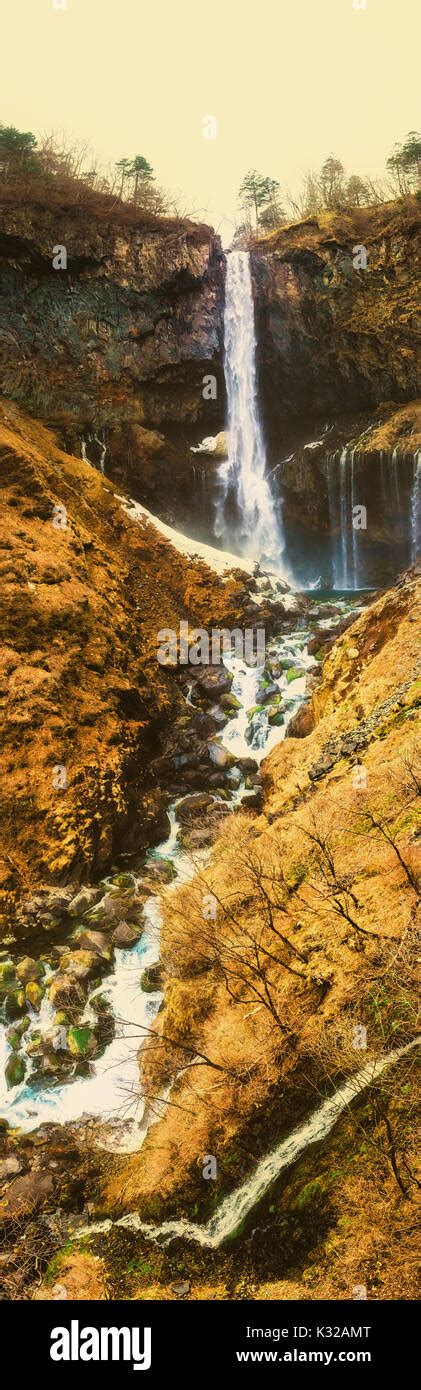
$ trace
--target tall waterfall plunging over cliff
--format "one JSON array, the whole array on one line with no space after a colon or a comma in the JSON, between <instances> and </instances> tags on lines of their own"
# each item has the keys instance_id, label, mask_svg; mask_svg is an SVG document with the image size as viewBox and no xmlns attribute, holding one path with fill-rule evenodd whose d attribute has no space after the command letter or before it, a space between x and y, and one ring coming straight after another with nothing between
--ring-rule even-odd
<instances>
[{"instance_id":1,"label":"tall waterfall plunging over cliff","mask_svg":"<svg viewBox=\"0 0 421 1390\"><path fill-rule=\"evenodd\" d=\"M284 545L281 521L266 474L266 455L258 412L255 356L256 348L253 295L248 252L238 251L229 253L227 260L226 291L224 331L225 335L224 364L228 404L229 458L219 469L215 522L215 534L227 549L271 563L279 572L286 573L282 558Z\"/></svg>"}]
</instances>

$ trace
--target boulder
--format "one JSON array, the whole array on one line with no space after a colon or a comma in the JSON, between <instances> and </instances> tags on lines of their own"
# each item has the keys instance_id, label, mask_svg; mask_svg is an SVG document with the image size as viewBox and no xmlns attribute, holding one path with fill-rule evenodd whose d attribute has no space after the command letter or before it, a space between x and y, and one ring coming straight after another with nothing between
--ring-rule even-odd
<instances>
[{"instance_id":1,"label":"boulder","mask_svg":"<svg viewBox=\"0 0 421 1390\"><path fill-rule=\"evenodd\" d=\"M70 972L75 978L83 981L95 977L99 968L98 955L96 951L81 948L81 949L69 952L62 956L61 963L61 971Z\"/></svg>"},{"instance_id":2,"label":"boulder","mask_svg":"<svg viewBox=\"0 0 421 1390\"><path fill-rule=\"evenodd\" d=\"M67 1034L67 1046L71 1055L76 1058L82 1058L91 1056L96 1051L97 1045L95 1035L92 1029L88 1025L84 1025L70 1027Z\"/></svg>"},{"instance_id":3,"label":"boulder","mask_svg":"<svg viewBox=\"0 0 421 1390\"><path fill-rule=\"evenodd\" d=\"M99 902L104 893L103 887L83 887L71 901L68 906L68 914L72 917L82 916Z\"/></svg>"},{"instance_id":4,"label":"boulder","mask_svg":"<svg viewBox=\"0 0 421 1390\"><path fill-rule=\"evenodd\" d=\"M223 664L215 666L209 666L202 669L201 673L197 678L197 683L201 691L205 696L212 697L219 697L230 690L233 677L226 669Z\"/></svg>"},{"instance_id":5,"label":"boulder","mask_svg":"<svg viewBox=\"0 0 421 1390\"><path fill-rule=\"evenodd\" d=\"M299 708L290 721L287 728L287 737L301 738L307 737L314 727L314 715L312 709L311 703L305 703Z\"/></svg>"},{"instance_id":6,"label":"boulder","mask_svg":"<svg viewBox=\"0 0 421 1390\"><path fill-rule=\"evenodd\" d=\"M213 803L213 799L211 795L206 793L197 793L186 797L177 805L177 816L182 821L195 815L206 811Z\"/></svg>"},{"instance_id":7,"label":"boulder","mask_svg":"<svg viewBox=\"0 0 421 1390\"><path fill-rule=\"evenodd\" d=\"M127 889L136 890L136 880L134 875L129 872L122 872L122 873L115 875L111 880L113 887L125 890Z\"/></svg>"},{"instance_id":8,"label":"boulder","mask_svg":"<svg viewBox=\"0 0 421 1390\"><path fill-rule=\"evenodd\" d=\"M43 974L46 973L46 967L44 967L42 960L33 960L31 956L24 956L24 960L19 960L17 967L17 976L21 984L29 984L29 981L42 979Z\"/></svg>"},{"instance_id":9,"label":"boulder","mask_svg":"<svg viewBox=\"0 0 421 1390\"><path fill-rule=\"evenodd\" d=\"M9 1044L16 1052L21 1045L22 1037L30 1026L30 1019L26 1013L21 1019L15 1021L6 1031L6 1037Z\"/></svg>"},{"instance_id":10,"label":"boulder","mask_svg":"<svg viewBox=\"0 0 421 1390\"><path fill-rule=\"evenodd\" d=\"M112 955L112 947L107 938L103 933L88 929L83 929L78 934L76 940L81 951L93 954L97 957L97 969L98 967L98 958L102 961L110 962Z\"/></svg>"},{"instance_id":11,"label":"boulder","mask_svg":"<svg viewBox=\"0 0 421 1390\"><path fill-rule=\"evenodd\" d=\"M241 703L235 695L230 691L222 694L220 700L220 704L224 710L235 711L241 708Z\"/></svg>"},{"instance_id":12,"label":"boulder","mask_svg":"<svg viewBox=\"0 0 421 1390\"><path fill-rule=\"evenodd\" d=\"M244 775L256 772L258 772L258 764L256 760L250 756L244 756L237 759L237 764L241 771Z\"/></svg>"},{"instance_id":13,"label":"boulder","mask_svg":"<svg viewBox=\"0 0 421 1390\"><path fill-rule=\"evenodd\" d=\"M207 712L217 726L223 727L228 721L228 715L220 705L212 705Z\"/></svg>"},{"instance_id":14,"label":"boulder","mask_svg":"<svg viewBox=\"0 0 421 1390\"><path fill-rule=\"evenodd\" d=\"M235 765L236 761L235 755L233 754L222 745L212 741L209 741L208 746L209 756L213 764L219 769L226 770Z\"/></svg>"},{"instance_id":15,"label":"boulder","mask_svg":"<svg viewBox=\"0 0 421 1390\"><path fill-rule=\"evenodd\" d=\"M272 701L274 697L280 697L279 687L273 682L268 682L270 683L258 687L256 694L256 700L257 704L265 704Z\"/></svg>"},{"instance_id":16,"label":"boulder","mask_svg":"<svg viewBox=\"0 0 421 1390\"><path fill-rule=\"evenodd\" d=\"M0 1204L0 1215L4 1224L21 1220L32 1215L52 1196L54 1188L53 1178L50 1174L43 1171L33 1169L29 1174L16 1177L12 1183L8 1186Z\"/></svg>"},{"instance_id":17,"label":"boulder","mask_svg":"<svg viewBox=\"0 0 421 1390\"><path fill-rule=\"evenodd\" d=\"M59 973L53 979L49 985L49 995L51 1004L58 1009L74 1008L80 1006L84 1003L84 992L79 981L75 977L70 974Z\"/></svg>"},{"instance_id":18,"label":"boulder","mask_svg":"<svg viewBox=\"0 0 421 1390\"><path fill-rule=\"evenodd\" d=\"M305 671L301 668L295 667L291 667L286 671L286 675L287 683L289 684L298 679L300 679L305 675Z\"/></svg>"},{"instance_id":19,"label":"boulder","mask_svg":"<svg viewBox=\"0 0 421 1390\"><path fill-rule=\"evenodd\" d=\"M27 1003L24 990L15 988L10 990L6 996L4 1008L5 1014L8 1021L13 1021L20 1018L27 1011Z\"/></svg>"},{"instance_id":20,"label":"boulder","mask_svg":"<svg viewBox=\"0 0 421 1390\"><path fill-rule=\"evenodd\" d=\"M120 922L114 931L112 937L112 941L114 946L120 949L129 948L138 941L142 934L142 929L134 926L125 922Z\"/></svg>"},{"instance_id":21,"label":"boulder","mask_svg":"<svg viewBox=\"0 0 421 1390\"><path fill-rule=\"evenodd\" d=\"M174 879L176 871L172 860L158 857L148 862L144 867L142 880L139 886L142 890L145 885L149 890L151 884L162 883L169 883Z\"/></svg>"},{"instance_id":22,"label":"boulder","mask_svg":"<svg viewBox=\"0 0 421 1390\"><path fill-rule=\"evenodd\" d=\"M26 1068L26 1064L24 1058L19 1054L12 1052L8 1058L5 1067L5 1076L8 1089L14 1088L24 1080Z\"/></svg>"},{"instance_id":23,"label":"boulder","mask_svg":"<svg viewBox=\"0 0 421 1390\"><path fill-rule=\"evenodd\" d=\"M163 987L163 968L160 962L158 961L145 968L141 976L141 989L145 992L150 993L160 991Z\"/></svg>"},{"instance_id":24,"label":"boulder","mask_svg":"<svg viewBox=\"0 0 421 1390\"><path fill-rule=\"evenodd\" d=\"M1 1161L0 1162L0 1182L16 1176L22 1172L22 1164L15 1154L12 1154Z\"/></svg>"},{"instance_id":25,"label":"boulder","mask_svg":"<svg viewBox=\"0 0 421 1390\"><path fill-rule=\"evenodd\" d=\"M26 985L25 992L26 999L28 1003L36 1012L40 1011L42 1000L45 990L35 981L31 981Z\"/></svg>"}]
</instances>

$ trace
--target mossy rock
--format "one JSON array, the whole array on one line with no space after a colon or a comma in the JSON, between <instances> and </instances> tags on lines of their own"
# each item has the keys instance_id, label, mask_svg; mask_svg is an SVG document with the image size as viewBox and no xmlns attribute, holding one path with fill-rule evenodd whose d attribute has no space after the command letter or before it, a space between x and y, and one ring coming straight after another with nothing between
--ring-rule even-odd
<instances>
[{"instance_id":1,"label":"mossy rock","mask_svg":"<svg viewBox=\"0 0 421 1390\"><path fill-rule=\"evenodd\" d=\"M5 1014L8 1021L12 1022L21 1017L27 1011L27 1002L24 989L18 988L9 991L5 1001Z\"/></svg>"},{"instance_id":2,"label":"mossy rock","mask_svg":"<svg viewBox=\"0 0 421 1390\"><path fill-rule=\"evenodd\" d=\"M73 1026L68 1030L67 1039L68 1050L73 1057L82 1058L90 1056L96 1049L96 1039L92 1029L85 1024L80 1026Z\"/></svg>"},{"instance_id":3,"label":"mossy rock","mask_svg":"<svg viewBox=\"0 0 421 1390\"><path fill-rule=\"evenodd\" d=\"M286 677L288 684L289 684L298 679L300 679L306 674L302 669L295 667L290 667L286 673Z\"/></svg>"},{"instance_id":4,"label":"mossy rock","mask_svg":"<svg viewBox=\"0 0 421 1390\"><path fill-rule=\"evenodd\" d=\"M284 716L281 711L276 711L273 715L269 714L269 721L272 726L281 726L284 722Z\"/></svg>"},{"instance_id":5,"label":"mossy rock","mask_svg":"<svg viewBox=\"0 0 421 1390\"><path fill-rule=\"evenodd\" d=\"M162 881L168 883L173 881L176 876L176 869L172 860L156 855L154 861L162 870Z\"/></svg>"},{"instance_id":6,"label":"mossy rock","mask_svg":"<svg viewBox=\"0 0 421 1390\"><path fill-rule=\"evenodd\" d=\"M14 1051L18 1051L22 1042L22 1038L24 1034L30 1026L30 1020L27 1014L22 1019L18 1020L9 1027L6 1032L6 1036L8 1044Z\"/></svg>"},{"instance_id":7,"label":"mossy rock","mask_svg":"<svg viewBox=\"0 0 421 1390\"><path fill-rule=\"evenodd\" d=\"M258 713L263 712L265 708L264 704L256 704L247 710L247 720L251 720L257 712Z\"/></svg>"},{"instance_id":8,"label":"mossy rock","mask_svg":"<svg viewBox=\"0 0 421 1390\"><path fill-rule=\"evenodd\" d=\"M30 982L34 981L38 981L45 975L45 966L41 960L36 960L28 956L22 959L18 964L16 968L16 974L21 984L25 986Z\"/></svg>"},{"instance_id":9,"label":"mossy rock","mask_svg":"<svg viewBox=\"0 0 421 1390\"><path fill-rule=\"evenodd\" d=\"M15 978L15 968L13 962L9 961L0 963L0 989L4 986L6 986L12 982Z\"/></svg>"},{"instance_id":10,"label":"mossy rock","mask_svg":"<svg viewBox=\"0 0 421 1390\"><path fill-rule=\"evenodd\" d=\"M144 968L141 978L141 988L144 992L151 993L156 992L162 988L163 984L163 972L161 963L159 961Z\"/></svg>"},{"instance_id":11,"label":"mossy rock","mask_svg":"<svg viewBox=\"0 0 421 1390\"><path fill-rule=\"evenodd\" d=\"M26 1013L22 1018L13 1023L7 1031L6 1037L12 1047L11 1036L18 1038L18 1045L19 1045L23 1035L30 1026L30 1019Z\"/></svg>"},{"instance_id":12,"label":"mossy rock","mask_svg":"<svg viewBox=\"0 0 421 1390\"><path fill-rule=\"evenodd\" d=\"M32 980L26 985L25 994L27 1001L36 1012L40 1011L42 1001L45 990L36 981Z\"/></svg>"},{"instance_id":13,"label":"mossy rock","mask_svg":"<svg viewBox=\"0 0 421 1390\"><path fill-rule=\"evenodd\" d=\"M231 692L227 692L222 694L219 702L222 708L228 710L236 710L241 709L241 701Z\"/></svg>"},{"instance_id":14,"label":"mossy rock","mask_svg":"<svg viewBox=\"0 0 421 1390\"><path fill-rule=\"evenodd\" d=\"M12 1089L18 1085L24 1080L26 1069L25 1059L20 1054L12 1053L7 1060L5 1068L5 1076L8 1089Z\"/></svg>"},{"instance_id":15,"label":"mossy rock","mask_svg":"<svg viewBox=\"0 0 421 1390\"><path fill-rule=\"evenodd\" d=\"M133 875L127 871L112 877L111 882L113 887L117 887L121 889L126 889L128 888L135 889L136 885L136 881Z\"/></svg>"}]
</instances>

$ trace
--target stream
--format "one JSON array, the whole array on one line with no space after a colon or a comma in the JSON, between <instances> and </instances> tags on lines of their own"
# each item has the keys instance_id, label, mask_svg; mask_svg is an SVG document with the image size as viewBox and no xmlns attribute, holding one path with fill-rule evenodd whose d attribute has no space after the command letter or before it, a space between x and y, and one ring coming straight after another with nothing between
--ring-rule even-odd
<instances>
[{"instance_id":1,"label":"stream","mask_svg":"<svg viewBox=\"0 0 421 1390\"><path fill-rule=\"evenodd\" d=\"M260 1202L283 1170L291 1166L309 1146L325 1139L347 1107L390 1067L420 1044L420 1037L410 1043L368 1064L344 1083L302 1123L258 1164L253 1174L223 1200L208 1222L202 1226L184 1219L165 1222L156 1226L142 1221L137 1213L130 1213L113 1223L110 1219L78 1230L78 1236L106 1232L115 1226L138 1232L164 1245L176 1238L193 1241L203 1247L216 1249L238 1232L247 1216Z\"/></svg>"},{"instance_id":2,"label":"stream","mask_svg":"<svg viewBox=\"0 0 421 1390\"><path fill-rule=\"evenodd\" d=\"M111 972L89 993L78 1027L95 1023L94 1000L101 994L115 1021L115 1033L99 1056L92 1057L82 1069L75 1063L69 1075L41 1078L30 1046L39 1037L48 1036L58 1048L66 1046L66 1027L59 1026L48 988L54 971L47 962L43 983L46 987L39 1009L27 1008L28 1025L19 1048L26 1067L25 1079L9 1088L4 1071L11 1053L10 1027L0 1025L0 1113L8 1122L26 1132L48 1122L63 1124L89 1118L100 1121L99 1143L128 1152L140 1147L147 1127L144 1101L139 1090L138 1050L161 1005L162 995L159 989L145 993L140 984L142 972L158 960L161 917L159 888L154 890L143 905L144 930L139 940L129 949L115 949ZM232 675L231 692L240 703L217 737L235 758L252 756L257 764L286 733L288 725L305 695L306 673L318 665L306 650L310 632L301 627L267 642L266 658L278 663L282 673L272 679L283 714L278 716L274 705L259 706L256 697L266 668L249 666L234 656L225 657L225 665ZM173 886L187 881L207 860L210 850L187 853L180 842L180 825L177 816L178 797L169 807L170 833L164 841L147 853L145 863L133 877L135 889L149 865L164 861L173 865ZM241 804L246 788L240 769L231 768L227 783L232 811ZM85 919L85 924L95 929L97 912L102 908L103 898ZM112 887L112 879L106 879L102 885L107 893ZM76 944L67 934L66 945ZM185 702L191 707L190 691ZM347 605L336 602L337 609Z\"/></svg>"}]
</instances>

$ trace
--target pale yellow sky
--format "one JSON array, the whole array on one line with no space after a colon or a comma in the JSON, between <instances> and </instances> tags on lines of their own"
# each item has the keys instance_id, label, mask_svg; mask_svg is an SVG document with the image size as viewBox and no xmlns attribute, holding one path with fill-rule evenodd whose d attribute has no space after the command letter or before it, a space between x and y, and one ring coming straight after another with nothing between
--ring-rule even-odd
<instances>
[{"instance_id":1,"label":"pale yellow sky","mask_svg":"<svg viewBox=\"0 0 421 1390\"><path fill-rule=\"evenodd\" d=\"M354 10L352 0L219 0L67 0L67 9L54 9L52 0L2 0L2 121L41 134L54 130L87 140L104 161L142 153L152 162L159 182L180 197L185 209L218 224L235 216L237 187L250 166L294 188L307 168L318 167L329 152L340 156L349 172L380 174L395 141L417 126L418 56L420 35L417 0L367 0L367 9ZM207 114L217 119L217 139L204 139L202 121Z\"/></svg>"}]
</instances>

